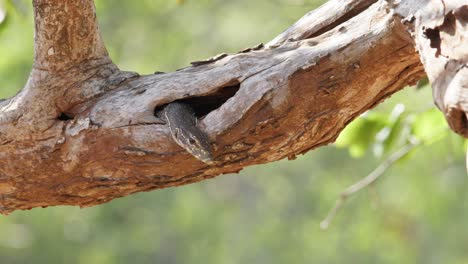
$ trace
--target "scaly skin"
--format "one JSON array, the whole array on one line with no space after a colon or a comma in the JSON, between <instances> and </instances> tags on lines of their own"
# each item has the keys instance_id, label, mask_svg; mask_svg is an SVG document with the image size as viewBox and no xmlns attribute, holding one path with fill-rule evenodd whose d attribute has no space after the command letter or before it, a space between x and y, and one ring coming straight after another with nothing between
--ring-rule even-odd
<instances>
[{"instance_id":1,"label":"scaly skin","mask_svg":"<svg viewBox=\"0 0 468 264\"><path fill-rule=\"evenodd\" d=\"M165 106L157 115L161 116L169 126L173 140L179 145L195 157L205 163L210 164L214 163L211 146L205 133L196 126L197 122L197 119L193 110L188 104L177 102L173 102Z\"/></svg>"}]
</instances>

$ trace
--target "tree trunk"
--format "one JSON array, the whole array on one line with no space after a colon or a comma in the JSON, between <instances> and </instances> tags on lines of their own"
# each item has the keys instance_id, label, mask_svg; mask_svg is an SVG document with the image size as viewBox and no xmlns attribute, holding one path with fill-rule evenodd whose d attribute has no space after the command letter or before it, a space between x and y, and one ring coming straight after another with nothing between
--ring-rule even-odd
<instances>
[{"instance_id":1,"label":"tree trunk","mask_svg":"<svg viewBox=\"0 0 468 264\"><path fill-rule=\"evenodd\" d=\"M460 1L445 2L405 0L396 1L348 0L331 0L320 8L309 13L271 42L231 55L223 54L172 73L141 76L135 73L120 71L109 58L99 33L92 0L34 0L35 29L35 62L27 84L18 95L0 103L0 213L7 214L15 210L56 205L91 206L134 193L196 182L222 174L236 172L249 165L271 162L304 153L314 148L331 143L349 122L407 85L412 85L427 73L434 90L434 99L455 132L468 138L467 107L467 35L468 7ZM199 126L208 134L214 150L215 164L207 165L194 158L172 140L168 127L155 117L155 110L176 99L192 105L200 119Z\"/></svg>"}]
</instances>

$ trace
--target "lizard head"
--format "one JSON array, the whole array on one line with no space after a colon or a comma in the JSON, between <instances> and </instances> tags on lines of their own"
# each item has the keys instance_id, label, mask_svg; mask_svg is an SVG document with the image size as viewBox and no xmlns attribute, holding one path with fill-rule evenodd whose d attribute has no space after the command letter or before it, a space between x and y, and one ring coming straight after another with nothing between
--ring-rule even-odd
<instances>
[{"instance_id":1,"label":"lizard head","mask_svg":"<svg viewBox=\"0 0 468 264\"><path fill-rule=\"evenodd\" d=\"M213 159L211 146L207 137L202 132L197 129L187 129L189 128L184 129L176 128L176 131L172 135L177 144L184 148L187 151L198 159L208 164L214 164L214 159Z\"/></svg>"},{"instance_id":2,"label":"lizard head","mask_svg":"<svg viewBox=\"0 0 468 264\"><path fill-rule=\"evenodd\" d=\"M162 111L163 118L169 126L172 137L176 143L192 155L205 163L210 164L214 163L211 146L208 138L204 132L197 127L197 118L193 110L190 105L178 102L171 102Z\"/></svg>"}]
</instances>

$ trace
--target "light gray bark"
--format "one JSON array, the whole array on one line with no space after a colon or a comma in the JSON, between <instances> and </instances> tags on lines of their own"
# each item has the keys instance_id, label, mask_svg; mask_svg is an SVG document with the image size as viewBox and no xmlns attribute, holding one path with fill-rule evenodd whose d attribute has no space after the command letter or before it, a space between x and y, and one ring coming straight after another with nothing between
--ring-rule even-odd
<instances>
[{"instance_id":1,"label":"light gray bark","mask_svg":"<svg viewBox=\"0 0 468 264\"><path fill-rule=\"evenodd\" d=\"M431 8L437 8L437 1L411 1L331 0L322 7L308 14L268 44L235 54L221 56L172 73L143 76L121 71L110 60L99 35L92 0L34 0L36 28L35 62L28 83L18 95L0 103L0 212L6 214L19 209L56 205L91 206L134 193L196 182L222 174L236 172L249 165L275 161L286 157L292 158L311 149L333 142L341 130L355 118L405 86L414 83L424 76L423 61L435 90L436 102L456 131L466 137L466 47L466 35L458 36L466 27L466 5L453 1L453 6L437 13L436 23L430 19ZM217 163L211 167L195 159L172 141L168 128L154 116L155 108L175 100L186 100L204 117L199 124L212 140ZM447 57L465 65L457 67L451 64L442 71L427 68ZM427 34L428 29L439 30L443 57L438 55L432 39ZM444 19L455 19L456 34L445 34ZM451 109L459 111L455 119ZM457 94L447 101L447 94Z\"/></svg>"},{"instance_id":2,"label":"light gray bark","mask_svg":"<svg viewBox=\"0 0 468 264\"><path fill-rule=\"evenodd\" d=\"M468 124L467 120L468 106L468 5L466 1L460 0L454 0L424 1L420 0L413 4L396 8L397 12L402 12L407 18L408 23L412 29L412 35L415 40L417 49L419 53L426 72L433 89L433 95L435 103L439 109L443 112L452 130L467 138L468 136Z\"/></svg>"}]
</instances>

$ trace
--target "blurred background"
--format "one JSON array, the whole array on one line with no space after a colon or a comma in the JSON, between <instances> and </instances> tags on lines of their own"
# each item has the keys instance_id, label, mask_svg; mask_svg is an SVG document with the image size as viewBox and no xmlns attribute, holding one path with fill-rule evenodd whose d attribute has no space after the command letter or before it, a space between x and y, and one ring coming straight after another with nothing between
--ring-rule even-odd
<instances>
[{"instance_id":1,"label":"blurred background","mask_svg":"<svg viewBox=\"0 0 468 264\"><path fill-rule=\"evenodd\" d=\"M78 263L82 264L133 263L436 263L468 263L468 183L464 160L465 140L448 131L444 118L433 106L430 87L423 82L417 87L408 87L354 122L343 132L336 144L312 151L292 161L282 161L248 168L238 174L222 176L197 184L133 195L93 208L59 207L16 212L7 217L0 215L0 263ZM203 59L222 52L234 52L270 40L307 12L319 6L324 1L306 0L238 0L234 1L212 0L142 0L138 1L110 0L96 0L99 21L111 57L122 69L147 74L157 71L172 71L186 66L192 61ZM25 83L32 63L33 25L30 0L0 0L0 98L14 95ZM389 167L377 182L348 199L327 230L321 230L320 224L344 189L367 175L400 149L415 141L420 143L409 153Z\"/></svg>"}]
</instances>

